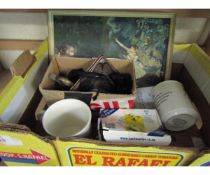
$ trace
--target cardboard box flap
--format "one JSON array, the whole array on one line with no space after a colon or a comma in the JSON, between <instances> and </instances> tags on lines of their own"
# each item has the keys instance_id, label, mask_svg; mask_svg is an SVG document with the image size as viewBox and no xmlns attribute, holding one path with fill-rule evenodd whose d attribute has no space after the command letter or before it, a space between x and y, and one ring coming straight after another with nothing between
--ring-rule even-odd
<instances>
[{"instance_id":1,"label":"cardboard box flap","mask_svg":"<svg viewBox=\"0 0 210 175\"><path fill-rule=\"evenodd\" d=\"M24 125L9 123L0 123L0 131L6 131L25 134L30 134L46 142L50 143L51 141L51 139L46 137L43 137L31 131L31 129Z\"/></svg>"},{"instance_id":2,"label":"cardboard box flap","mask_svg":"<svg viewBox=\"0 0 210 175\"><path fill-rule=\"evenodd\" d=\"M53 145L51 143L31 132L27 132L23 130L22 131L17 129L18 128L22 129L22 126L15 125L11 126L10 124L11 128L9 131L9 125L8 128L0 129L0 156L3 162L4 162L9 166L56 166L60 165L56 152ZM17 127L15 131L12 127Z\"/></svg>"},{"instance_id":3,"label":"cardboard box flap","mask_svg":"<svg viewBox=\"0 0 210 175\"><path fill-rule=\"evenodd\" d=\"M45 106L46 108L46 103L44 99L45 98L42 98L35 112L35 116L36 120L40 120L41 122L42 115L43 117Z\"/></svg>"},{"instance_id":4,"label":"cardboard box flap","mask_svg":"<svg viewBox=\"0 0 210 175\"><path fill-rule=\"evenodd\" d=\"M67 141L55 140L54 143L56 149L61 162L61 165L66 166L171 166L186 165L199 153L195 149L191 149L166 147L141 147L114 145L110 145L106 144L96 141L92 141L88 142L87 140L73 141Z\"/></svg>"},{"instance_id":5,"label":"cardboard box flap","mask_svg":"<svg viewBox=\"0 0 210 175\"><path fill-rule=\"evenodd\" d=\"M0 130L15 131L24 131L28 132L26 131L30 132L31 130L27 127L25 125L21 125L9 123L0 123Z\"/></svg>"},{"instance_id":6,"label":"cardboard box flap","mask_svg":"<svg viewBox=\"0 0 210 175\"><path fill-rule=\"evenodd\" d=\"M197 158L193 160L191 164L188 166L210 166L210 150L204 150L206 151L202 151Z\"/></svg>"},{"instance_id":7,"label":"cardboard box flap","mask_svg":"<svg viewBox=\"0 0 210 175\"><path fill-rule=\"evenodd\" d=\"M27 72L31 66L32 66L36 59L30 52L31 51L27 50L23 52L15 61L10 68L11 71L13 76L20 76L24 77Z\"/></svg>"}]
</instances>

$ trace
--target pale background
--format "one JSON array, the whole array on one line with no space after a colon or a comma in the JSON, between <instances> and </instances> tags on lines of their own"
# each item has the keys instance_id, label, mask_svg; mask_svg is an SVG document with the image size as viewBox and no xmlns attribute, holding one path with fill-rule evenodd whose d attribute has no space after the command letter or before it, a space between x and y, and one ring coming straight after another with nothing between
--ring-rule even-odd
<instances>
[{"instance_id":1,"label":"pale background","mask_svg":"<svg viewBox=\"0 0 210 175\"><path fill-rule=\"evenodd\" d=\"M27 42L25 47L18 47L17 41L21 40L28 41L40 41L45 39L48 35L47 10L22 10L24 11L18 10L1 10L0 13L0 62L3 67L7 69L14 61L21 52L27 48ZM195 42L201 45L205 43L210 31L210 19L206 10L200 10L201 13L193 12L192 14L190 10L186 11L178 11L176 20L175 37L175 43L193 43ZM16 45L10 48L8 44L7 47L4 43L9 40L10 41L15 41ZM34 46L29 46L32 51Z\"/></svg>"}]
</instances>

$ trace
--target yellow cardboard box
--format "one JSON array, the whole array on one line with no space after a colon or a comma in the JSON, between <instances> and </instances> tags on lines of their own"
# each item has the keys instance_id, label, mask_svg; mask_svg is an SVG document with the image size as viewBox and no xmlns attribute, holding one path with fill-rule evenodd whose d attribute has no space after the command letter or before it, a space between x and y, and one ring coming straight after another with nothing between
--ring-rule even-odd
<instances>
[{"instance_id":1,"label":"yellow cardboard box","mask_svg":"<svg viewBox=\"0 0 210 175\"><path fill-rule=\"evenodd\" d=\"M60 165L59 162L56 152L53 146L50 142L50 141L45 138L42 138L38 136L33 133L27 128L20 125L8 124L0 124L0 157L5 164L9 166L35 166L33 165L40 166L56 166Z\"/></svg>"}]
</instances>

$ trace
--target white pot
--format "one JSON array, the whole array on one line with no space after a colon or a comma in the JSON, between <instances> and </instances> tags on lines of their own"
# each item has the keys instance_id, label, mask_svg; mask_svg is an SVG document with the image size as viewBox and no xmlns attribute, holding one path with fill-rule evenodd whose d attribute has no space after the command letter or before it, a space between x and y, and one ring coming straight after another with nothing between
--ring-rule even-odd
<instances>
[{"instance_id":1,"label":"white pot","mask_svg":"<svg viewBox=\"0 0 210 175\"><path fill-rule=\"evenodd\" d=\"M199 115L196 109L192 103L184 89L182 84L180 82L172 80L168 80L160 83L153 88L153 95L156 107L159 113L161 119L164 125L168 130L175 131L179 131L184 130L189 128L195 124L199 116Z\"/></svg>"}]
</instances>

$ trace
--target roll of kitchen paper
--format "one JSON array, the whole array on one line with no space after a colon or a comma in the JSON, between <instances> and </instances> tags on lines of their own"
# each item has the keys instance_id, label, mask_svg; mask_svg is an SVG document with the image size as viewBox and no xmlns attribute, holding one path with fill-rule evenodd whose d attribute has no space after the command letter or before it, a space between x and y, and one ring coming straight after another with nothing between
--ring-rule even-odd
<instances>
[{"instance_id":1,"label":"roll of kitchen paper","mask_svg":"<svg viewBox=\"0 0 210 175\"><path fill-rule=\"evenodd\" d=\"M153 88L152 91L155 104L156 107L158 111L163 124L164 124L165 128L172 131L181 131L189 128L195 124L199 116L198 112L192 103L184 89L183 85L180 82L172 80L168 80L160 83Z\"/></svg>"}]
</instances>

